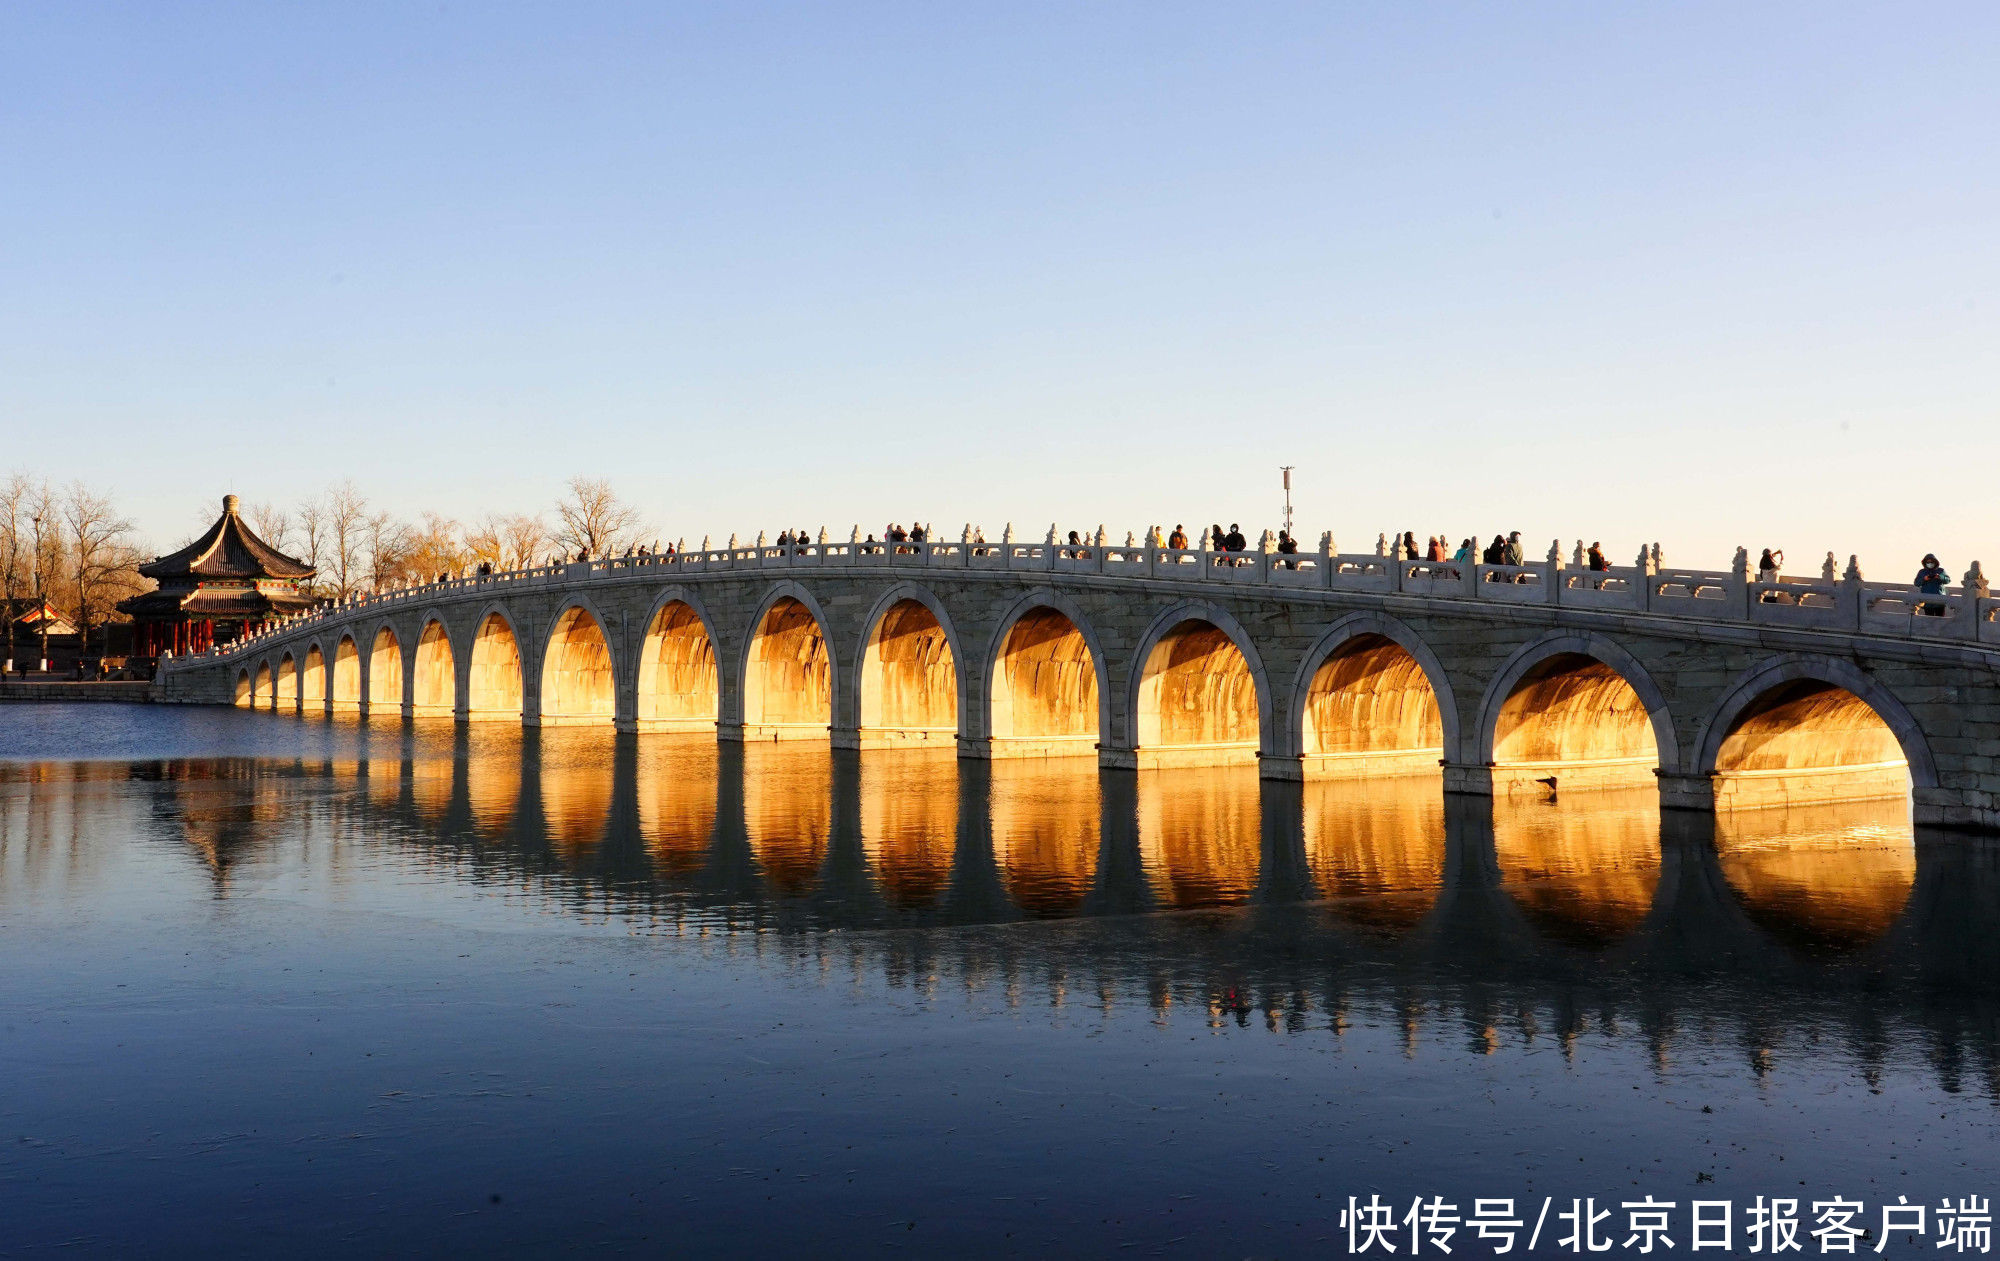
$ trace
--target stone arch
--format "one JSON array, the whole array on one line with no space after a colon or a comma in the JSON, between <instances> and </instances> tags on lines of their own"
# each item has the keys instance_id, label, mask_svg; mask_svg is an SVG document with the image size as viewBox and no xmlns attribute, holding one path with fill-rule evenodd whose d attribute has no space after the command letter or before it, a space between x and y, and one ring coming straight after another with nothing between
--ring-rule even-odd
<instances>
[{"instance_id":1,"label":"stone arch","mask_svg":"<svg viewBox=\"0 0 2000 1261\"><path fill-rule=\"evenodd\" d=\"M1715 776L1717 805L1732 808L1906 795L1912 787L1932 788L1938 785L1935 763L1923 730L1899 698L1875 678L1847 661L1790 653L1768 661L1740 676L1706 716L1696 746L1695 774Z\"/></svg>"},{"instance_id":2,"label":"stone arch","mask_svg":"<svg viewBox=\"0 0 2000 1261\"><path fill-rule=\"evenodd\" d=\"M413 715L450 716L456 708L456 662L450 636L440 614L427 613L416 647L411 680Z\"/></svg>"},{"instance_id":3,"label":"stone arch","mask_svg":"<svg viewBox=\"0 0 2000 1261\"><path fill-rule=\"evenodd\" d=\"M636 719L639 730L712 731L719 718L721 690L717 651L718 642L713 623L696 594L676 585L659 595L648 614L636 664Z\"/></svg>"},{"instance_id":4,"label":"stone arch","mask_svg":"<svg viewBox=\"0 0 2000 1261\"><path fill-rule=\"evenodd\" d=\"M1630 787L1656 784L1656 771L1676 772L1682 762L1666 698L1643 666L1626 651L1601 635L1584 632L1552 632L1523 645L1510 656L1484 693L1476 736L1475 761L1493 766L1495 791L1534 786L1531 781L1554 774L1563 788Z\"/></svg>"},{"instance_id":5,"label":"stone arch","mask_svg":"<svg viewBox=\"0 0 2000 1261\"><path fill-rule=\"evenodd\" d=\"M742 715L746 740L816 739L830 734L836 702L837 671L826 617L817 600L796 582L780 582L767 594L751 621L740 664Z\"/></svg>"},{"instance_id":6,"label":"stone arch","mask_svg":"<svg viewBox=\"0 0 2000 1261\"><path fill-rule=\"evenodd\" d=\"M521 719L524 711L524 668L520 638L507 614L496 606L490 606L482 614L475 630L469 655L466 715L469 720Z\"/></svg>"},{"instance_id":7,"label":"stone arch","mask_svg":"<svg viewBox=\"0 0 2000 1261\"><path fill-rule=\"evenodd\" d=\"M1270 690L1265 668L1249 635L1230 613L1206 600L1183 601L1157 616L1139 641L1127 694L1129 729L1140 767L1219 765L1254 762L1261 750L1272 748Z\"/></svg>"},{"instance_id":8,"label":"stone arch","mask_svg":"<svg viewBox=\"0 0 2000 1261\"><path fill-rule=\"evenodd\" d=\"M907 581L894 586L878 599L865 620L863 635L856 654L858 719L862 747L899 747L908 745L956 743L967 708L960 642L950 615L931 590Z\"/></svg>"},{"instance_id":9,"label":"stone arch","mask_svg":"<svg viewBox=\"0 0 2000 1261\"><path fill-rule=\"evenodd\" d=\"M273 709L282 711L289 708L295 712L298 708L299 690L297 661L289 650L281 655L274 680Z\"/></svg>"},{"instance_id":10,"label":"stone arch","mask_svg":"<svg viewBox=\"0 0 2000 1261\"><path fill-rule=\"evenodd\" d=\"M378 628L372 641L366 671L367 702L371 712L387 709L401 710L404 694L403 654L400 640L392 627L385 623Z\"/></svg>"},{"instance_id":11,"label":"stone arch","mask_svg":"<svg viewBox=\"0 0 2000 1261\"><path fill-rule=\"evenodd\" d=\"M316 639L309 642L303 661L300 678L300 698L303 706L323 709L328 698L327 690L328 682L325 653L320 642Z\"/></svg>"},{"instance_id":12,"label":"stone arch","mask_svg":"<svg viewBox=\"0 0 2000 1261\"><path fill-rule=\"evenodd\" d=\"M254 689L250 670L246 667L239 670L233 696L233 704L240 708L254 708Z\"/></svg>"},{"instance_id":13,"label":"stone arch","mask_svg":"<svg viewBox=\"0 0 2000 1261\"><path fill-rule=\"evenodd\" d=\"M351 633L343 633L336 643L330 678L330 704L333 709L352 710L358 708L362 699L361 664L359 650L355 639Z\"/></svg>"},{"instance_id":14,"label":"stone arch","mask_svg":"<svg viewBox=\"0 0 2000 1261\"><path fill-rule=\"evenodd\" d=\"M612 724L616 719L616 678L615 665L604 618L586 600L572 599L553 619L543 648L540 720L542 726Z\"/></svg>"},{"instance_id":15,"label":"stone arch","mask_svg":"<svg viewBox=\"0 0 2000 1261\"><path fill-rule=\"evenodd\" d=\"M268 659L259 662L256 669L252 690L252 708L260 709L269 707L272 703L274 690L274 680L272 667Z\"/></svg>"},{"instance_id":16,"label":"stone arch","mask_svg":"<svg viewBox=\"0 0 2000 1261\"><path fill-rule=\"evenodd\" d=\"M1075 600L1051 588L1041 588L1019 597L1004 613L984 655L988 694L987 733L993 758L1087 755L1111 744L1108 660L1094 625Z\"/></svg>"},{"instance_id":17,"label":"stone arch","mask_svg":"<svg viewBox=\"0 0 2000 1261\"><path fill-rule=\"evenodd\" d=\"M1301 662L1292 692L1285 755L1306 758L1319 772L1384 772L1434 770L1441 761L1459 761L1460 717L1448 672L1422 637L1400 620L1377 612L1359 612L1339 618L1314 643Z\"/></svg>"}]
</instances>

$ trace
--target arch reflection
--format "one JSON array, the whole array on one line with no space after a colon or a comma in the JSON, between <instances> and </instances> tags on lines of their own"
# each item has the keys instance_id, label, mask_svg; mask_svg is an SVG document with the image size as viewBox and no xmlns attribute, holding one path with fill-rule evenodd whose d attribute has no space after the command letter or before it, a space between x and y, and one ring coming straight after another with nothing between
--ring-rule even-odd
<instances>
[{"instance_id":1,"label":"arch reflection","mask_svg":"<svg viewBox=\"0 0 2000 1261\"><path fill-rule=\"evenodd\" d=\"M958 830L959 790L957 758L953 749L913 750L893 756L873 753L860 759L860 830L864 851L885 898L892 906L917 907L933 904L950 879Z\"/></svg>"},{"instance_id":2,"label":"arch reflection","mask_svg":"<svg viewBox=\"0 0 2000 1261\"><path fill-rule=\"evenodd\" d=\"M991 813L994 854L1010 900L1027 915L1042 917L1070 914L1080 907L1095 881L1100 847L1101 805L1100 774L1094 764L1068 759L994 761L991 772Z\"/></svg>"},{"instance_id":3,"label":"arch reflection","mask_svg":"<svg viewBox=\"0 0 2000 1261\"><path fill-rule=\"evenodd\" d=\"M1717 817L1716 847L1723 876L1752 921L1790 947L1810 952L1848 952L1883 940L1903 914L1918 875L1915 836L1907 801L1878 798L1834 804L1728 812Z\"/></svg>"},{"instance_id":4,"label":"arch reflection","mask_svg":"<svg viewBox=\"0 0 2000 1261\"><path fill-rule=\"evenodd\" d=\"M1141 776L1138 788L1139 848L1148 884L1162 907L1183 908L1247 903L1257 884L1260 862L1261 825L1258 778L1254 767L1207 767Z\"/></svg>"},{"instance_id":5,"label":"arch reflection","mask_svg":"<svg viewBox=\"0 0 2000 1261\"><path fill-rule=\"evenodd\" d=\"M1656 793L1649 789L1607 790L1557 802L1495 798L1493 819L1495 852L1507 890L1530 920L1557 941L1592 949L1604 948L1628 936L1646 919L1661 879L1660 830Z\"/></svg>"},{"instance_id":6,"label":"arch reflection","mask_svg":"<svg viewBox=\"0 0 2000 1261\"><path fill-rule=\"evenodd\" d=\"M1330 901L1333 915L1361 926L1399 932L1411 928L1431 910L1443 885L1445 857L1445 801L1437 775L1391 777L1378 780L1320 779L1307 781L1303 794L1303 830L1307 859L1316 891Z\"/></svg>"},{"instance_id":7,"label":"arch reflection","mask_svg":"<svg viewBox=\"0 0 2000 1261\"><path fill-rule=\"evenodd\" d=\"M639 744L635 762L635 785L640 836L657 872L674 877L696 873L705 865L717 823L720 766L717 742L704 734L650 737Z\"/></svg>"},{"instance_id":8,"label":"arch reflection","mask_svg":"<svg viewBox=\"0 0 2000 1261\"><path fill-rule=\"evenodd\" d=\"M744 827L748 842L772 893L782 896L801 896L813 890L832 830L832 749L828 744L798 741L775 741L746 744L742 765Z\"/></svg>"}]
</instances>

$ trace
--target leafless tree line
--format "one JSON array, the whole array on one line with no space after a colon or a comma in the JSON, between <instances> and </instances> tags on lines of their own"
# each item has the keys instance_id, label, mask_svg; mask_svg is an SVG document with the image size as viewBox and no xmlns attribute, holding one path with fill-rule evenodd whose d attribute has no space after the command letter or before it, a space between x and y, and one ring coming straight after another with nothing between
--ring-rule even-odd
<instances>
[{"instance_id":1,"label":"leafless tree line","mask_svg":"<svg viewBox=\"0 0 2000 1261\"><path fill-rule=\"evenodd\" d=\"M0 594L5 595L6 655L40 634L44 625L35 610L37 598L88 638L94 629L112 620L117 602L146 588L136 569L143 559L130 522L120 516L109 497L78 480L64 488L17 471L0 481Z\"/></svg>"},{"instance_id":2,"label":"leafless tree line","mask_svg":"<svg viewBox=\"0 0 2000 1261\"><path fill-rule=\"evenodd\" d=\"M549 516L541 513L488 513L468 524L428 510L413 522L377 508L350 480L339 483L291 508L265 503L248 504L243 512L251 528L269 544L317 569L316 593L335 598L472 572L483 564L504 572L583 552L596 556L618 553L637 544L643 525L638 511L618 498L607 480L571 477Z\"/></svg>"}]
</instances>

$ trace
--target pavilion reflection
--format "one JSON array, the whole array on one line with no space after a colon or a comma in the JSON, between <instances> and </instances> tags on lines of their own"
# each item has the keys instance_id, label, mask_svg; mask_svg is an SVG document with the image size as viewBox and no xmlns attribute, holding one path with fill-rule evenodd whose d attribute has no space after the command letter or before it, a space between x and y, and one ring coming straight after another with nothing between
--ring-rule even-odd
<instances>
[{"instance_id":1,"label":"pavilion reflection","mask_svg":"<svg viewBox=\"0 0 2000 1261\"><path fill-rule=\"evenodd\" d=\"M1338 918L1365 928L1401 933L1417 925L1434 906L1445 879L1446 836L1445 801L1437 775L1408 775L1379 778L1333 778L1309 780L1302 789L1303 831L1306 858L1317 894L1329 900L1331 912Z\"/></svg>"},{"instance_id":2,"label":"pavilion reflection","mask_svg":"<svg viewBox=\"0 0 2000 1261\"><path fill-rule=\"evenodd\" d=\"M1520 796L1494 799L1492 820L1495 855L1508 892L1533 922L1557 941L1593 949L1608 947L1636 930L1652 909L1661 878L1660 814L1655 790L1602 790L1552 802Z\"/></svg>"},{"instance_id":3,"label":"pavilion reflection","mask_svg":"<svg viewBox=\"0 0 2000 1261\"><path fill-rule=\"evenodd\" d=\"M1721 870L1751 920L1791 947L1809 951L1845 951L1871 945L1883 939L1904 913L1917 877L1916 837L1907 800L1878 798L1800 807L1729 811L1717 815L1715 845Z\"/></svg>"}]
</instances>

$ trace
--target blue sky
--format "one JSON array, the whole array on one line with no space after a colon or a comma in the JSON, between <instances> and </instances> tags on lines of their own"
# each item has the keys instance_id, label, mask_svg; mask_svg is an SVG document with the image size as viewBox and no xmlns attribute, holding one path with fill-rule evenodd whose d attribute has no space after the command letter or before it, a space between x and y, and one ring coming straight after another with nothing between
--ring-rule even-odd
<instances>
[{"instance_id":1,"label":"blue sky","mask_svg":"<svg viewBox=\"0 0 2000 1261\"><path fill-rule=\"evenodd\" d=\"M1362 551L1381 530L1602 538L1619 557L1656 538L1671 561L1724 565L1735 544L1784 546L1796 569L1824 551L1859 552L1871 576L1902 577L1923 550L2000 565L2000 153L2000 7L1985 5L380 5L0 5L0 465L111 489L157 546L173 543L225 492L289 502L350 476L384 508L458 515L546 506L570 473L610 477L666 537L928 519L945 528L1277 522L1277 465L1296 464L1300 528Z\"/></svg>"}]
</instances>

